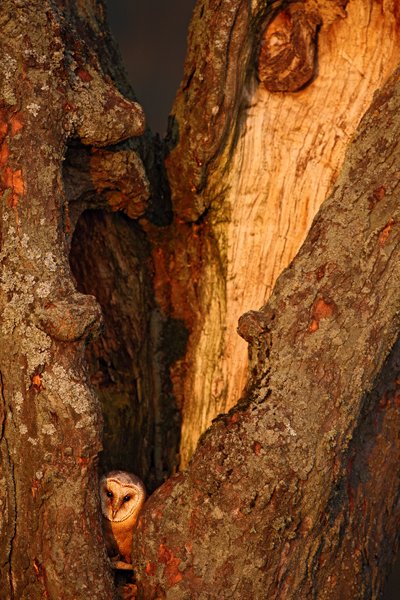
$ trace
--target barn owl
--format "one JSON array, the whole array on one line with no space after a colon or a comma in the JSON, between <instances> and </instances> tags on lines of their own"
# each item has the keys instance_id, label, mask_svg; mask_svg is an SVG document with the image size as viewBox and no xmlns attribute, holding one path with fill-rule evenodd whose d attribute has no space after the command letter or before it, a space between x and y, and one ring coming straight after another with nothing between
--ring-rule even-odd
<instances>
[{"instance_id":1,"label":"barn owl","mask_svg":"<svg viewBox=\"0 0 400 600\"><path fill-rule=\"evenodd\" d=\"M130 564L133 535L133 528L146 496L144 484L136 475L122 471L112 471L102 477L100 481L100 494L104 537L108 554L115 561L121 560Z\"/></svg>"}]
</instances>

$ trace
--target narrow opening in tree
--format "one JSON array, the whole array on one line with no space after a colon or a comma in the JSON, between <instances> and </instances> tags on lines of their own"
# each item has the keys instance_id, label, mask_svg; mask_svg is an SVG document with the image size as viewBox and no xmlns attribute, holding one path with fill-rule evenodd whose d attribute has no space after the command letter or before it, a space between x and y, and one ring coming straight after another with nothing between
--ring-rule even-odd
<instances>
[{"instance_id":1,"label":"narrow opening in tree","mask_svg":"<svg viewBox=\"0 0 400 600\"><path fill-rule=\"evenodd\" d=\"M160 484L170 472L171 466L163 461L167 449L161 448L162 422L160 393L157 389L157 355L154 351L159 335L156 309L152 289L152 269L147 240L139 225L123 215L97 210L86 210L79 219L72 239L70 255L71 268L76 279L78 290L85 294L94 295L102 308L103 324L100 335L88 343L86 353L90 374L90 380L101 402L104 419L103 451L101 455L101 468L103 472L119 469L135 473L141 477L150 491ZM176 426L176 418L170 425L172 429ZM173 456L177 451L177 447L171 449Z\"/></svg>"}]
</instances>

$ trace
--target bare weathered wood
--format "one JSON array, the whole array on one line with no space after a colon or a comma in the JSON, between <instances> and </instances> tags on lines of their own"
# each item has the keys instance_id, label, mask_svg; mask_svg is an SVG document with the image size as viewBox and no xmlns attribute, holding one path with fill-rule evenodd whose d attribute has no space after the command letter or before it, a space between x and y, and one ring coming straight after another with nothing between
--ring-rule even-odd
<instances>
[{"instance_id":1,"label":"bare weathered wood","mask_svg":"<svg viewBox=\"0 0 400 600\"><path fill-rule=\"evenodd\" d=\"M290 3L283 18L277 3L262 13L258 2L253 3L253 13L227 21L217 2L199 2L192 22L185 76L172 113L173 131L182 130L166 160L175 210L179 219L161 242L162 265L156 260L159 302L176 317L184 320L191 334L186 355L173 370L174 389L183 413L181 452L182 467L186 465L201 434L218 414L231 408L240 396L247 378L247 346L236 334L237 321L242 313L259 307L268 299L276 279L297 252L319 207L335 184L348 143L373 96L397 64L400 41L397 10L393 3L352 0L345 2L322 2ZM301 72L301 31L311 23L318 23L318 33L305 38L316 45L317 66L307 86L294 93L290 91L273 93L260 84L250 66L262 68L265 58L259 48L266 36L272 44L286 36L289 16L292 24L301 19L296 35L289 35L289 50L273 63L276 81L282 68L283 82L291 68L295 79L296 63ZM211 75L207 75L209 41L202 27L211 22L208 31L229 28L223 39L217 38L219 48L225 42L225 69L218 72L222 82L238 59L248 74L247 80L237 74L234 88L224 83L226 97L219 105L241 106L241 113L227 107L214 118L221 119L217 128L203 101L222 91ZM191 177L185 169L192 169L194 148L203 155L215 148L194 170L207 174L205 187L191 188ZM216 137L225 119L229 119L232 137L220 135L218 148L206 140L208 128ZM174 289L163 296L166 274ZM235 3L238 16L244 9L241 2ZM195 79L200 73L205 75L201 85ZM236 14L230 2L230 14Z\"/></svg>"},{"instance_id":2,"label":"bare weathered wood","mask_svg":"<svg viewBox=\"0 0 400 600\"><path fill-rule=\"evenodd\" d=\"M395 466L400 456L399 440L396 432L400 423L398 334L400 325L400 217L398 175L400 171L400 87L398 70L374 100L358 131L331 196L322 206L297 257L279 279L268 303L260 312L243 316L239 329L251 343L251 378L242 404L218 419L203 437L187 470L165 484L150 498L140 519L134 552L141 598L315 598L367 599L378 598L396 540L400 514L397 505L399 484Z\"/></svg>"}]
</instances>

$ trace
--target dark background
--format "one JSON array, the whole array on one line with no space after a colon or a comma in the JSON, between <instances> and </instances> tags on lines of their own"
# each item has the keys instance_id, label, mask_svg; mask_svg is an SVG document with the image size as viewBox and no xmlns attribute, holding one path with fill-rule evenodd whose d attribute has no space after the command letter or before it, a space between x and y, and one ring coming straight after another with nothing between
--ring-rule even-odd
<instances>
[{"instance_id":1,"label":"dark background","mask_svg":"<svg viewBox=\"0 0 400 600\"><path fill-rule=\"evenodd\" d=\"M196 0L106 0L109 21L113 35L119 46L130 82L146 114L148 124L154 132L165 134L168 116L183 73L183 64L186 51L186 43L187 29ZM400 556L386 587L383 600L400 600Z\"/></svg>"},{"instance_id":2,"label":"dark background","mask_svg":"<svg viewBox=\"0 0 400 600\"><path fill-rule=\"evenodd\" d=\"M196 0L106 0L109 21L113 35L118 43L128 75L131 84L139 101L145 110L148 124L154 132L165 133L168 115L183 73L183 64L186 51L186 43L187 29Z\"/></svg>"}]
</instances>

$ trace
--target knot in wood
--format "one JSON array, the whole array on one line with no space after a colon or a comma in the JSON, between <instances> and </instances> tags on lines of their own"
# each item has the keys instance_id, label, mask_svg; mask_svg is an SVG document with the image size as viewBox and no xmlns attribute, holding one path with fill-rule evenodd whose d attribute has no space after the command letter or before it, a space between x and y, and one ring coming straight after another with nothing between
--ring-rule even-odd
<instances>
[{"instance_id":1,"label":"knot in wood","mask_svg":"<svg viewBox=\"0 0 400 600\"><path fill-rule=\"evenodd\" d=\"M89 178L97 193L105 197L113 211L122 210L131 218L136 219L143 215L147 208L150 195L150 186L146 175L144 166L138 154L132 150L122 150L115 152L100 149L96 149L90 157Z\"/></svg>"},{"instance_id":2,"label":"knot in wood","mask_svg":"<svg viewBox=\"0 0 400 600\"><path fill-rule=\"evenodd\" d=\"M48 303L37 312L36 317L37 326L51 337L59 341L72 342L87 338L88 336L97 334L100 328L102 318L101 309L94 296L80 294L76 293L66 300L58 300Z\"/></svg>"},{"instance_id":3,"label":"knot in wood","mask_svg":"<svg viewBox=\"0 0 400 600\"><path fill-rule=\"evenodd\" d=\"M267 315L260 311L248 311L239 318L237 333L250 344L263 333L269 331Z\"/></svg>"},{"instance_id":4,"label":"knot in wood","mask_svg":"<svg viewBox=\"0 0 400 600\"><path fill-rule=\"evenodd\" d=\"M270 92L295 92L310 82L314 77L316 66L317 29L321 21L317 11L305 12L304 5L294 4L279 13L267 27L263 33L258 61L258 74L260 82Z\"/></svg>"}]
</instances>

